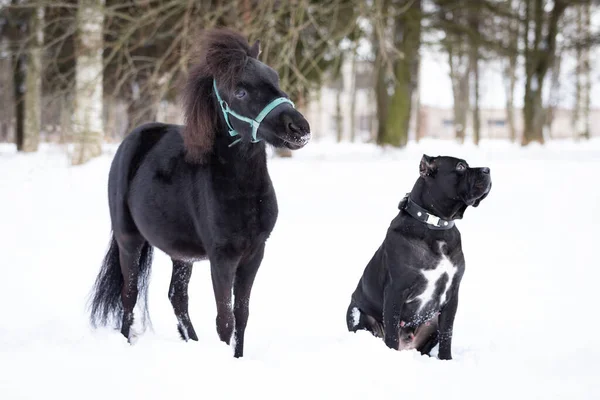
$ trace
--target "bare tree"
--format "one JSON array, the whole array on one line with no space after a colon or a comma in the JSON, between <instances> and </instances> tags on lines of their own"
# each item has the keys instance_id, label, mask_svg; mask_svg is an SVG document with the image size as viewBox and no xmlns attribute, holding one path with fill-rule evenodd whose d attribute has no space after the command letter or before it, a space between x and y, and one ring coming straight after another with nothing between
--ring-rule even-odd
<instances>
[{"instance_id":1,"label":"bare tree","mask_svg":"<svg viewBox=\"0 0 600 400\"><path fill-rule=\"evenodd\" d=\"M12 0L9 7L2 9L7 25L1 32L8 40L9 48L13 70L12 83L14 95L15 139L18 151L31 152L38 149L41 126L41 97L42 67L41 62L43 38L44 8L32 0L28 1Z\"/></svg>"},{"instance_id":2,"label":"bare tree","mask_svg":"<svg viewBox=\"0 0 600 400\"><path fill-rule=\"evenodd\" d=\"M480 39L481 35L480 28L480 18L482 18L481 7L481 3L470 4L467 13L467 17L469 29L469 66L472 84L472 114L473 136L474 143L478 146L480 139L480 65L481 53L480 46Z\"/></svg>"},{"instance_id":3,"label":"bare tree","mask_svg":"<svg viewBox=\"0 0 600 400\"><path fill-rule=\"evenodd\" d=\"M556 38L558 31L558 22L569 4L568 0L555 0L552 4L546 5L544 0L525 0L525 24L523 32L523 39L525 46L525 87L523 115L524 119L524 130L521 143L525 145L534 142L544 143L543 129L544 121L544 112L542 100L542 91L546 75L552 64L556 49ZM546 6L551 6L550 11L546 11Z\"/></svg>"},{"instance_id":4,"label":"bare tree","mask_svg":"<svg viewBox=\"0 0 600 400\"><path fill-rule=\"evenodd\" d=\"M22 146L21 150L25 152L32 152L37 151L39 144L41 128L42 76L42 57L43 35L44 7L36 7L32 11L29 21L30 21L29 28L30 33L27 48L27 56L25 64L26 76L25 80L24 105L24 129Z\"/></svg>"},{"instance_id":5,"label":"bare tree","mask_svg":"<svg viewBox=\"0 0 600 400\"><path fill-rule=\"evenodd\" d=\"M466 15L467 8L460 1L448 0L438 2L438 12L440 28L444 31L445 36L442 40L442 45L448 56L453 97L454 125L456 139L462 144L465 138L467 125L467 116L470 106L469 96L470 84L471 63L472 55L470 54L468 37L461 27L468 26Z\"/></svg>"},{"instance_id":6,"label":"bare tree","mask_svg":"<svg viewBox=\"0 0 600 400\"><path fill-rule=\"evenodd\" d=\"M389 100L387 80L387 69L389 60L385 38L389 29L388 12L390 5L390 0L374 0L372 15L373 27L372 38L372 42L375 55L374 64L374 81L376 110L377 128L376 140L378 144L382 144L381 138L385 137Z\"/></svg>"},{"instance_id":7,"label":"bare tree","mask_svg":"<svg viewBox=\"0 0 600 400\"><path fill-rule=\"evenodd\" d=\"M350 54L351 60L350 83L349 81L350 88L349 92L351 97L350 100L350 141L355 143L356 137L356 110L357 94L356 90L357 76L358 71L357 70L358 55L357 54L357 41L355 40Z\"/></svg>"},{"instance_id":8,"label":"bare tree","mask_svg":"<svg viewBox=\"0 0 600 400\"><path fill-rule=\"evenodd\" d=\"M401 147L405 146L408 141L413 99L413 92L416 87L419 61L419 51L421 39L421 21L422 17L421 0L413 0L409 2L400 2L396 4L394 23L394 45L399 51L394 64L394 78L393 93L390 99L384 135L378 142Z\"/></svg>"},{"instance_id":9,"label":"bare tree","mask_svg":"<svg viewBox=\"0 0 600 400\"><path fill-rule=\"evenodd\" d=\"M544 109L544 125L549 139L552 139L553 131L553 124L557 107L558 109L561 92L561 82L560 78L562 62L562 53L560 49L557 49L550 70L550 87L549 87L547 103Z\"/></svg>"},{"instance_id":10,"label":"bare tree","mask_svg":"<svg viewBox=\"0 0 600 400\"><path fill-rule=\"evenodd\" d=\"M73 119L73 129L76 145L71 161L73 165L82 164L101 153L104 132L103 119L103 106L102 83L103 69L101 52L103 45L104 0L79 0L77 20L78 31L77 44L76 77L75 103Z\"/></svg>"},{"instance_id":11,"label":"bare tree","mask_svg":"<svg viewBox=\"0 0 600 400\"><path fill-rule=\"evenodd\" d=\"M521 24L518 17L521 3L519 0L509 0L507 5L509 16L504 18L506 30L504 47L506 50L503 73L504 85L506 96L506 118L508 125L510 141L516 141L515 111L514 106L514 95L517 79L517 70L519 51L518 45L519 41Z\"/></svg>"},{"instance_id":12,"label":"bare tree","mask_svg":"<svg viewBox=\"0 0 600 400\"><path fill-rule=\"evenodd\" d=\"M578 43L576 47L576 63L575 90L575 102L573 111L572 122L575 137L589 139L590 135L590 117L591 91L590 46L584 44L590 33L591 23L591 1L587 0L582 4L575 7L576 19L576 29L575 36Z\"/></svg>"},{"instance_id":13,"label":"bare tree","mask_svg":"<svg viewBox=\"0 0 600 400\"><path fill-rule=\"evenodd\" d=\"M468 54L462 43L447 43L446 47L448 54L450 69L450 77L452 85L453 96L454 120L454 125L456 138L460 143L464 142L467 125L467 115L469 108L469 72Z\"/></svg>"},{"instance_id":14,"label":"bare tree","mask_svg":"<svg viewBox=\"0 0 600 400\"><path fill-rule=\"evenodd\" d=\"M8 55L8 41L0 38L0 104L8 105L13 102L12 70L11 59ZM0 108L0 141L7 142L10 140L11 123L14 113L13 107L5 106ZM0 20L2 17L0 14Z\"/></svg>"}]
</instances>

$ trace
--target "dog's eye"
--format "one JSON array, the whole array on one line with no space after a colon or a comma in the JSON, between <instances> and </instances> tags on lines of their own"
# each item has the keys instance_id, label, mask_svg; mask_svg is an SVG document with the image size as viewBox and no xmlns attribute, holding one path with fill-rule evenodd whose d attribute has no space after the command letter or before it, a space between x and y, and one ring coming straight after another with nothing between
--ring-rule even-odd
<instances>
[{"instance_id":1,"label":"dog's eye","mask_svg":"<svg viewBox=\"0 0 600 400\"><path fill-rule=\"evenodd\" d=\"M466 169L466 165L462 163L458 163L456 167L456 170L459 171L464 171Z\"/></svg>"},{"instance_id":2,"label":"dog's eye","mask_svg":"<svg viewBox=\"0 0 600 400\"><path fill-rule=\"evenodd\" d=\"M238 89L234 92L236 98L241 99L245 97L247 93L246 92L244 89Z\"/></svg>"}]
</instances>

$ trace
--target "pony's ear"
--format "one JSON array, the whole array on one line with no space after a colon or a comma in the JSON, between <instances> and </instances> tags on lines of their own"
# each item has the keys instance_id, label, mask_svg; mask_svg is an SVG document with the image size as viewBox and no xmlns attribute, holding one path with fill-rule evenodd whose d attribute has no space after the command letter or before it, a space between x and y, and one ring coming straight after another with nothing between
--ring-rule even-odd
<instances>
[{"instance_id":1,"label":"pony's ear","mask_svg":"<svg viewBox=\"0 0 600 400\"><path fill-rule=\"evenodd\" d=\"M213 78L202 67L198 67L190 72L185 88L183 101L184 105L184 115L185 125L182 133L186 155L186 161L201 164L206 163L213 148L216 127L218 122L217 117L216 102L212 94L213 88Z\"/></svg>"},{"instance_id":2,"label":"pony's ear","mask_svg":"<svg viewBox=\"0 0 600 400\"><path fill-rule=\"evenodd\" d=\"M422 159L421 159L419 168L421 177L431 176L435 175L435 173L437 169L434 158L423 154Z\"/></svg>"},{"instance_id":3,"label":"pony's ear","mask_svg":"<svg viewBox=\"0 0 600 400\"><path fill-rule=\"evenodd\" d=\"M249 54L250 57L257 59L261 52L260 44L260 40L256 40L255 42L250 49Z\"/></svg>"}]
</instances>

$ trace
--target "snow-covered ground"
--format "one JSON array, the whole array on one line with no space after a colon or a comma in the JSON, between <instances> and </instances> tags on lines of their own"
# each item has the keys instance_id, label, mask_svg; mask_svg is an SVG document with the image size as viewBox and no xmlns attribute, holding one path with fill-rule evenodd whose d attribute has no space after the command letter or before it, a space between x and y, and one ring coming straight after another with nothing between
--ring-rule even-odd
<instances>
[{"instance_id":1,"label":"snow-covered ground","mask_svg":"<svg viewBox=\"0 0 600 400\"><path fill-rule=\"evenodd\" d=\"M246 335L245 359L233 359L231 349L218 340L214 325L215 307L207 262L195 265L190 288L190 313L200 342L181 342L167 294L171 270L170 259L157 251L150 288L150 309L154 331L147 331L134 346L129 346L118 332L107 329L92 331L88 325L85 303L108 243L110 226L106 196L106 182L112 151L82 167L69 167L64 153L59 147L45 146L38 154L18 155L11 146L0 146L0 399L178 399L182 398L255 399L372 399L395 398L428 399L600 399L600 366L598 302L600 222L600 141L581 143L564 142L524 149L504 143L487 142L478 148L428 140L401 150L381 150L369 145L312 143L289 159L271 159L270 169L279 200L280 215L253 290L250 319ZM387 349L383 343L365 332L347 333L344 311L364 267L383 238L400 198L413 187L421 154L462 156L473 166L490 166L494 185L491 193L479 208L466 210L465 219L459 222L467 265L456 322L452 362L421 356L414 351L397 352Z\"/></svg>"}]
</instances>

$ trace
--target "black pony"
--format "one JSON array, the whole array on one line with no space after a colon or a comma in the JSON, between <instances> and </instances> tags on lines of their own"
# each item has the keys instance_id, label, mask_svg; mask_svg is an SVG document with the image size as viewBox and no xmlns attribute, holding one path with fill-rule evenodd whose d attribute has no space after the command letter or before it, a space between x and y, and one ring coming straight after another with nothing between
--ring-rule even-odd
<instances>
[{"instance_id":1,"label":"black pony","mask_svg":"<svg viewBox=\"0 0 600 400\"><path fill-rule=\"evenodd\" d=\"M139 295L145 323L147 316L147 290L153 246L171 256L173 268L168 295L178 321L178 330L184 340L198 340L188 314L188 286L194 261L209 259L217 310L216 327L219 338L234 347L234 357L243 357L244 335L249 313L249 299L254 279L263 257L266 241L276 222L278 211L275 193L267 170L266 143L295 150L303 147L310 139L309 124L279 87L277 72L257 59L260 51L258 40L252 47L237 33L222 28L205 32L201 42L199 62L190 72L184 91L185 126L151 123L137 127L123 141L115 155L109 174L108 193L112 230L111 243L95 283L91 307L92 326L114 322L121 327L121 333L131 342L135 335L132 331L133 310Z\"/></svg>"}]
</instances>

